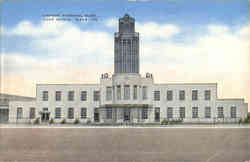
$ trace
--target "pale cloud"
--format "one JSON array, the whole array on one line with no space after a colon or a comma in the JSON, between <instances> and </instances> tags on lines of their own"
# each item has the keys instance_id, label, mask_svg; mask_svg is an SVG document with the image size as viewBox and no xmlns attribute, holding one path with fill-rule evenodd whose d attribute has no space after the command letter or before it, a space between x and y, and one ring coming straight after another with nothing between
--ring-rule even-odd
<instances>
[{"instance_id":1,"label":"pale cloud","mask_svg":"<svg viewBox=\"0 0 250 162\"><path fill-rule=\"evenodd\" d=\"M75 28L75 27L72 23L68 22L60 21L41 21L40 24L34 24L27 20L21 21L18 25L13 28L9 29L6 29L5 34L10 35L29 36L36 37L53 36L57 36L63 34L69 28Z\"/></svg>"},{"instance_id":2,"label":"pale cloud","mask_svg":"<svg viewBox=\"0 0 250 162\"><path fill-rule=\"evenodd\" d=\"M179 27L175 25L171 24L159 24L155 22L148 22L144 23L136 22L135 25L136 31L138 31L145 41L146 40L164 39L168 39L177 34L181 32ZM118 28L118 22L117 18L111 18L107 20L106 19L105 26L113 28Z\"/></svg>"},{"instance_id":3,"label":"pale cloud","mask_svg":"<svg viewBox=\"0 0 250 162\"><path fill-rule=\"evenodd\" d=\"M149 40L166 39L168 39L177 34L180 33L180 28L175 25L171 24L158 24L154 22L148 22L143 24L139 23L136 23L136 31L140 32L140 35L144 38L142 39Z\"/></svg>"},{"instance_id":4,"label":"pale cloud","mask_svg":"<svg viewBox=\"0 0 250 162\"><path fill-rule=\"evenodd\" d=\"M73 64L63 59L41 59L23 55L19 53L14 53L10 54L4 54L4 63L2 67L4 68L3 81L3 85L2 89L4 93L16 94L23 95L31 96L35 96L35 89L36 84L54 83L57 84L71 84L94 83L98 83L100 77L102 73L107 72L112 72L112 66L98 65L85 65Z\"/></svg>"},{"instance_id":5,"label":"pale cloud","mask_svg":"<svg viewBox=\"0 0 250 162\"><path fill-rule=\"evenodd\" d=\"M210 33L217 34L223 34L229 32L229 28L227 26L221 25L210 25L209 24L208 29L210 32Z\"/></svg>"},{"instance_id":6,"label":"pale cloud","mask_svg":"<svg viewBox=\"0 0 250 162\"><path fill-rule=\"evenodd\" d=\"M2 35L4 32L4 28L1 24L0 26L0 34Z\"/></svg>"},{"instance_id":7,"label":"pale cloud","mask_svg":"<svg viewBox=\"0 0 250 162\"><path fill-rule=\"evenodd\" d=\"M187 44L175 42L171 38L182 31L180 27L172 24L159 24L152 22L146 23L136 23L136 29L140 34L140 49L141 67L142 73L151 72L154 74L155 82L218 82L219 97L234 97L245 98L250 104L250 69L249 36L249 25L239 28L236 32L232 32L228 26L218 25L211 25L207 26L208 32L194 39L193 44ZM98 31L89 31L83 30L69 23L57 24L45 24L42 22L37 25L27 21L23 21L14 28L7 30L7 33L13 35L22 35L36 37L29 44L41 54L46 50L46 54L54 57L47 57L43 59L33 56L25 56L24 53L8 53L4 54L4 92L12 93L21 95L25 91L24 95L30 95L34 96L36 83L82 83L87 82L94 83L98 83L100 74L106 72L113 73L113 56L114 54L113 33ZM117 26L118 20L112 19L105 22L106 26L113 27ZM80 59L78 63L75 59Z\"/></svg>"},{"instance_id":8,"label":"pale cloud","mask_svg":"<svg viewBox=\"0 0 250 162\"><path fill-rule=\"evenodd\" d=\"M62 57L77 56L91 56L91 58L90 63L98 59L105 60L105 57L112 57L113 49L112 50L113 44L113 40L112 35L106 32L81 30L76 26L69 22L65 22L55 21L51 22L41 21L41 23L36 25L28 21L22 21L13 28L7 29L5 33L7 35L16 36L22 36L33 37L34 39L30 42L29 46L36 51L40 51L40 53L36 53L36 55L46 55L50 56L64 58Z\"/></svg>"},{"instance_id":9,"label":"pale cloud","mask_svg":"<svg viewBox=\"0 0 250 162\"><path fill-rule=\"evenodd\" d=\"M118 18L111 18L105 21L105 26L113 28L116 27L118 27Z\"/></svg>"},{"instance_id":10,"label":"pale cloud","mask_svg":"<svg viewBox=\"0 0 250 162\"><path fill-rule=\"evenodd\" d=\"M103 32L79 31L81 30L74 28L69 28L62 34L56 37L52 38L50 38L38 39L32 42L32 46L35 48L46 50L49 55L61 57L70 56L79 56L90 55L98 57L102 57L104 56L106 57L112 55L113 50L112 49L113 42L112 37L110 34Z\"/></svg>"},{"instance_id":11,"label":"pale cloud","mask_svg":"<svg viewBox=\"0 0 250 162\"><path fill-rule=\"evenodd\" d=\"M247 36L248 39L250 36L250 22L248 25L241 28L238 33L240 36Z\"/></svg>"}]
</instances>

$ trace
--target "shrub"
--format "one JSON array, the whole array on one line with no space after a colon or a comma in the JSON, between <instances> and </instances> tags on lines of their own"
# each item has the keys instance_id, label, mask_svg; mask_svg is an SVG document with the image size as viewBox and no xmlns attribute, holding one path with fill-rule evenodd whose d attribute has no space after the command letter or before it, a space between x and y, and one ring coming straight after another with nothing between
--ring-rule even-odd
<instances>
[{"instance_id":1,"label":"shrub","mask_svg":"<svg viewBox=\"0 0 250 162\"><path fill-rule=\"evenodd\" d=\"M52 117L49 122L49 124L53 124L54 123L54 119Z\"/></svg>"},{"instance_id":2,"label":"shrub","mask_svg":"<svg viewBox=\"0 0 250 162\"><path fill-rule=\"evenodd\" d=\"M165 119L161 122L161 125L168 125L169 123L169 121Z\"/></svg>"},{"instance_id":3,"label":"shrub","mask_svg":"<svg viewBox=\"0 0 250 162\"><path fill-rule=\"evenodd\" d=\"M247 124L250 123L250 116L248 116L245 120L244 118L243 124Z\"/></svg>"},{"instance_id":4,"label":"shrub","mask_svg":"<svg viewBox=\"0 0 250 162\"><path fill-rule=\"evenodd\" d=\"M78 124L79 123L79 119L76 118L74 121L74 124Z\"/></svg>"},{"instance_id":5,"label":"shrub","mask_svg":"<svg viewBox=\"0 0 250 162\"><path fill-rule=\"evenodd\" d=\"M242 123L242 119L241 118L238 122L238 124L241 124Z\"/></svg>"},{"instance_id":6,"label":"shrub","mask_svg":"<svg viewBox=\"0 0 250 162\"><path fill-rule=\"evenodd\" d=\"M61 122L61 124L65 124L66 123L66 119L64 118Z\"/></svg>"},{"instance_id":7,"label":"shrub","mask_svg":"<svg viewBox=\"0 0 250 162\"><path fill-rule=\"evenodd\" d=\"M171 120L166 120L167 122L167 124L179 124L183 122L183 119L173 119ZM163 122L165 122L164 120Z\"/></svg>"},{"instance_id":8,"label":"shrub","mask_svg":"<svg viewBox=\"0 0 250 162\"><path fill-rule=\"evenodd\" d=\"M40 118L36 118L33 123L35 124L39 124L40 122Z\"/></svg>"},{"instance_id":9,"label":"shrub","mask_svg":"<svg viewBox=\"0 0 250 162\"><path fill-rule=\"evenodd\" d=\"M89 118L86 123L87 124L91 124L91 120Z\"/></svg>"}]
</instances>

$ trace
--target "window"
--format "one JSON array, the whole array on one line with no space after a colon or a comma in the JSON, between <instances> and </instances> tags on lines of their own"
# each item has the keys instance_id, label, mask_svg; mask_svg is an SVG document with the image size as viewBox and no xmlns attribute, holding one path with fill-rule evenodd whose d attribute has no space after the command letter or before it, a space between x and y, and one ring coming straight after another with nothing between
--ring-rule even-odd
<instances>
[{"instance_id":1,"label":"window","mask_svg":"<svg viewBox=\"0 0 250 162\"><path fill-rule=\"evenodd\" d=\"M224 116L223 107L218 107L217 109L218 111L218 115L217 113L218 118L224 118Z\"/></svg>"},{"instance_id":2,"label":"window","mask_svg":"<svg viewBox=\"0 0 250 162\"><path fill-rule=\"evenodd\" d=\"M30 119L34 119L35 117L35 109L36 108L32 107L30 109L30 117L29 115Z\"/></svg>"},{"instance_id":3,"label":"window","mask_svg":"<svg viewBox=\"0 0 250 162\"><path fill-rule=\"evenodd\" d=\"M119 84L117 87L117 100L121 100L121 86Z\"/></svg>"},{"instance_id":4,"label":"window","mask_svg":"<svg viewBox=\"0 0 250 162\"><path fill-rule=\"evenodd\" d=\"M94 97L93 95L94 101L99 101L100 97L100 91L94 91Z\"/></svg>"},{"instance_id":5,"label":"window","mask_svg":"<svg viewBox=\"0 0 250 162\"><path fill-rule=\"evenodd\" d=\"M112 119L112 108L106 108L106 115L107 119Z\"/></svg>"},{"instance_id":6,"label":"window","mask_svg":"<svg viewBox=\"0 0 250 162\"><path fill-rule=\"evenodd\" d=\"M142 108L142 119L148 119L148 108Z\"/></svg>"},{"instance_id":7,"label":"window","mask_svg":"<svg viewBox=\"0 0 250 162\"><path fill-rule=\"evenodd\" d=\"M168 107L167 110L167 117L168 119L173 118L173 108L172 107Z\"/></svg>"},{"instance_id":8,"label":"window","mask_svg":"<svg viewBox=\"0 0 250 162\"><path fill-rule=\"evenodd\" d=\"M125 85L124 88L124 100L129 100L130 98L130 86L129 85Z\"/></svg>"},{"instance_id":9,"label":"window","mask_svg":"<svg viewBox=\"0 0 250 162\"><path fill-rule=\"evenodd\" d=\"M185 107L180 107L179 111L180 117L180 118L184 119L182 118L185 118Z\"/></svg>"},{"instance_id":10,"label":"window","mask_svg":"<svg viewBox=\"0 0 250 162\"><path fill-rule=\"evenodd\" d=\"M236 108L237 107L233 106L231 108L231 118L236 118L236 113L237 115L236 111Z\"/></svg>"},{"instance_id":11,"label":"window","mask_svg":"<svg viewBox=\"0 0 250 162\"><path fill-rule=\"evenodd\" d=\"M192 100L198 100L198 90L192 90Z\"/></svg>"},{"instance_id":12,"label":"window","mask_svg":"<svg viewBox=\"0 0 250 162\"><path fill-rule=\"evenodd\" d=\"M23 117L23 111L22 107L18 107L17 110L17 119L22 119Z\"/></svg>"},{"instance_id":13,"label":"window","mask_svg":"<svg viewBox=\"0 0 250 162\"><path fill-rule=\"evenodd\" d=\"M179 93L179 100L185 100L185 91L184 90L180 90Z\"/></svg>"},{"instance_id":14,"label":"window","mask_svg":"<svg viewBox=\"0 0 250 162\"><path fill-rule=\"evenodd\" d=\"M81 101L87 101L87 91L81 91Z\"/></svg>"},{"instance_id":15,"label":"window","mask_svg":"<svg viewBox=\"0 0 250 162\"><path fill-rule=\"evenodd\" d=\"M192 118L198 118L198 107L192 107Z\"/></svg>"},{"instance_id":16,"label":"window","mask_svg":"<svg viewBox=\"0 0 250 162\"><path fill-rule=\"evenodd\" d=\"M173 99L173 91L172 90L168 90L167 93L167 99L168 101L172 101Z\"/></svg>"},{"instance_id":17,"label":"window","mask_svg":"<svg viewBox=\"0 0 250 162\"><path fill-rule=\"evenodd\" d=\"M142 98L143 100L147 100L147 87L145 86L143 86L142 91Z\"/></svg>"},{"instance_id":18,"label":"window","mask_svg":"<svg viewBox=\"0 0 250 162\"><path fill-rule=\"evenodd\" d=\"M112 100L112 87L106 87L106 100L108 101Z\"/></svg>"},{"instance_id":19,"label":"window","mask_svg":"<svg viewBox=\"0 0 250 162\"><path fill-rule=\"evenodd\" d=\"M211 118L211 107L205 107L205 118Z\"/></svg>"},{"instance_id":20,"label":"window","mask_svg":"<svg viewBox=\"0 0 250 162\"><path fill-rule=\"evenodd\" d=\"M211 98L211 91L209 90L205 90L205 100L210 100Z\"/></svg>"},{"instance_id":21,"label":"window","mask_svg":"<svg viewBox=\"0 0 250 162\"><path fill-rule=\"evenodd\" d=\"M57 101L61 101L61 91L56 91L55 96L55 100Z\"/></svg>"},{"instance_id":22,"label":"window","mask_svg":"<svg viewBox=\"0 0 250 162\"><path fill-rule=\"evenodd\" d=\"M81 108L81 119L86 119L87 117L87 108Z\"/></svg>"},{"instance_id":23,"label":"window","mask_svg":"<svg viewBox=\"0 0 250 162\"><path fill-rule=\"evenodd\" d=\"M133 90L133 99L136 100L137 100L137 96L138 98L137 93L137 85L134 85Z\"/></svg>"},{"instance_id":24,"label":"window","mask_svg":"<svg viewBox=\"0 0 250 162\"><path fill-rule=\"evenodd\" d=\"M156 101L160 101L160 91L154 91L154 100Z\"/></svg>"},{"instance_id":25,"label":"window","mask_svg":"<svg viewBox=\"0 0 250 162\"><path fill-rule=\"evenodd\" d=\"M74 119L74 108L68 108L68 119Z\"/></svg>"},{"instance_id":26,"label":"window","mask_svg":"<svg viewBox=\"0 0 250 162\"><path fill-rule=\"evenodd\" d=\"M61 108L60 107L56 107L55 110L55 119L60 119L61 117Z\"/></svg>"},{"instance_id":27,"label":"window","mask_svg":"<svg viewBox=\"0 0 250 162\"><path fill-rule=\"evenodd\" d=\"M48 108L46 106L44 109L43 107L43 111L48 111Z\"/></svg>"},{"instance_id":28,"label":"window","mask_svg":"<svg viewBox=\"0 0 250 162\"><path fill-rule=\"evenodd\" d=\"M42 98L43 96L43 101L48 101L48 91L43 91L43 95Z\"/></svg>"},{"instance_id":29,"label":"window","mask_svg":"<svg viewBox=\"0 0 250 162\"><path fill-rule=\"evenodd\" d=\"M68 101L73 101L74 99L74 91L69 91L68 94Z\"/></svg>"}]
</instances>

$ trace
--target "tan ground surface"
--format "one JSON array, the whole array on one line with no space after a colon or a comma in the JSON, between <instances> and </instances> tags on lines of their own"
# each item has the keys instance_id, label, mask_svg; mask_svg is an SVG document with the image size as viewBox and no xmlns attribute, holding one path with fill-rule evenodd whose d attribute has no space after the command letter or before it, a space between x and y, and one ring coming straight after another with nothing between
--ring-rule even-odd
<instances>
[{"instance_id":1,"label":"tan ground surface","mask_svg":"<svg viewBox=\"0 0 250 162\"><path fill-rule=\"evenodd\" d=\"M149 128L145 129L125 128L96 128L68 129L48 128L24 128L12 129L0 128L0 161L56 161L60 162L65 161L75 162L79 161L96 162L154 162L244 162L250 159L250 129L210 129L206 128L202 129L185 128L171 129Z\"/></svg>"}]
</instances>

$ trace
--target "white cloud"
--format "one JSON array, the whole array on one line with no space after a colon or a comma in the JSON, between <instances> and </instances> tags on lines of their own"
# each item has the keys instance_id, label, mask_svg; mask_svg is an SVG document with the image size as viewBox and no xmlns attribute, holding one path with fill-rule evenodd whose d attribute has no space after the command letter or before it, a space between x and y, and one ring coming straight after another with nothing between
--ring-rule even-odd
<instances>
[{"instance_id":1,"label":"white cloud","mask_svg":"<svg viewBox=\"0 0 250 162\"><path fill-rule=\"evenodd\" d=\"M229 28L227 26L219 25L209 25L208 28L210 32L210 33L215 34L224 34L228 32L229 32Z\"/></svg>"},{"instance_id":2,"label":"white cloud","mask_svg":"<svg viewBox=\"0 0 250 162\"><path fill-rule=\"evenodd\" d=\"M168 39L173 36L179 33L180 33L180 29L178 26L171 24L159 24L155 22L148 22L144 23L136 22L135 25L135 30L139 32L142 38L146 40L164 39ZM105 26L113 28L118 28L118 19L116 18L110 18L105 22Z\"/></svg>"},{"instance_id":3,"label":"white cloud","mask_svg":"<svg viewBox=\"0 0 250 162\"><path fill-rule=\"evenodd\" d=\"M113 56L113 35L105 32L97 31L91 31L81 30L76 26L69 22L65 22L55 21L51 22L43 21L39 24L34 24L28 21L22 21L13 28L6 30L6 34L9 35L16 36L14 35L31 37L33 38L29 45L29 46L37 51L41 51L35 55L47 55L59 58L65 57L82 56L91 56L88 58L93 59L86 62L95 62L98 58L102 61L106 60L105 57L109 58ZM70 60L72 58L67 58Z\"/></svg>"},{"instance_id":4,"label":"white cloud","mask_svg":"<svg viewBox=\"0 0 250 162\"><path fill-rule=\"evenodd\" d=\"M20 22L16 27L6 30L6 34L8 35L12 35L29 36L36 37L53 36L57 36L62 34L69 28L75 28L75 27L72 23L64 21L41 21L40 24L34 24L27 20L23 20L25 21Z\"/></svg>"},{"instance_id":5,"label":"white cloud","mask_svg":"<svg viewBox=\"0 0 250 162\"><path fill-rule=\"evenodd\" d=\"M88 65L74 64L68 60L66 60L70 57L62 58L48 59L44 58L44 59L28 56L21 53L10 53L6 54L2 54L4 59L4 63L2 67L4 71L2 80L3 82L3 87L0 88L6 93L17 94L31 96L35 96L35 89L36 84L46 83L67 84L75 83L73 84L90 83L95 83L99 82L99 77L102 73L107 72L112 72L112 66L106 65L98 65L94 64L92 65Z\"/></svg>"},{"instance_id":6,"label":"white cloud","mask_svg":"<svg viewBox=\"0 0 250 162\"><path fill-rule=\"evenodd\" d=\"M4 32L4 28L1 24L0 26L0 34L2 35Z\"/></svg>"},{"instance_id":7,"label":"white cloud","mask_svg":"<svg viewBox=\"0 0 250 162\"><path fill-rule=\"evenodd\" d=\"M118 18L111 18L105 21L105 26L113 28L116 27L118 27Z\"/></svg>"},{"instance_id":8,"label":"white cloud","mask_svg":"<svg viewBox=\"0 0 250 162\"><path fill-rule=\"evenodd\" d=\"M179 33L180 33L180 28L175 25L171 24L158 24L154 22L150 22L142 24L140 23L136 23L136 31L140 32L140 36L141 35L143 39L148 40L164 39L168 39L173 36Z\"/></svg>"},{"instance_id":9,"label":"white cloud","mask_svg":"<svg viewBox=\"0 0 250 162\"><path fill-rule=\"evenodd\" d=\"M248 25L241 28L238 33L239 33L240 36L247 36L249 39L250 35L250 22Z\"/></svg>"}]
</instances>

